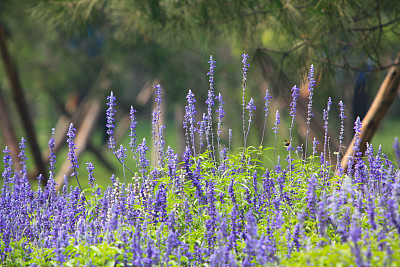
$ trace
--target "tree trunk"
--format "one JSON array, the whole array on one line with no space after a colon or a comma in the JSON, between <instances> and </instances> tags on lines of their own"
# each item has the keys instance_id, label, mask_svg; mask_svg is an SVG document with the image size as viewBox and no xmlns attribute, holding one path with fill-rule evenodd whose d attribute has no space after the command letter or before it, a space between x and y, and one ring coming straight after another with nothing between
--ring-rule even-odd
<instances>
[{"instance_id":1,"label":"tree trunk","mask_svg":"<svg viewBox=\"0 0 400 267\"><path fill-rule=\"evenodd\" d=\"M380 123L392 104L395 98L399 88L400 84L400 65L395 65L389 69L388 73L379 90L374 100L365 117L362 122L362 132L360 135L361 142L360 143L360 152L364 153L366 148L366 143L371 141L375 133L378 128ZM350 157L354 156L355 151L353 151L354 147L355 138L354 136L341 162L341 165L344 171L346 171L348 166L348 161ZM396 57L395 63L398 64L400 60L400 54Z\"/></svg>"},{"instance_id":2,"label":"tree trunk","mask_svg":"<svg viewBox=\"0 0 400 267\"><path fill-rule=\"evenodd\" d=\"M44 179L46 184L48 176L45 165L42 158L33 123L30 116L29 112L27 108L28 106L21 86L16 67L10 56L6 42L6 35L5 30L2 24L0 24L0 50L2 59L9 81L17 108L24 128L27 136L27 139L30 145L33 156L39 172L43 174Z\"/></svg>"},{"instance_id":3,"label":"tree trunk","mask_svg":"<svg viewBox=\"0 0 400 267\"><path fill-rule=\"evenodd\" d=\"M17 170L21 170L20 165L18 161L19 147L19 146L15 133L14 128L11 121L11 117L9 115L8 111L7 106L2 95L0 90L0 125L5 142L8 147L10 151L11 156L13 160L14 169Z\"/></svg>"}]
</instances>

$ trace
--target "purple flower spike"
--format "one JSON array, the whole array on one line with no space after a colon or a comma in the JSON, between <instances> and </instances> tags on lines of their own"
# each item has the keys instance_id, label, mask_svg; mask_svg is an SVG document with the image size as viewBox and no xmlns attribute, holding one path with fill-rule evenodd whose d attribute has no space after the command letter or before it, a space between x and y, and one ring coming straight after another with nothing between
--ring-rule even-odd
<instances>
[{"instance_id":1,"label":"purple flower spike","mask_svg":"<svg viewBox=\"0 0 400 267\"><path fill-rule=\"evenodd\" d=\"M293 150L294 150L292 146L292 132L294 124L295 119L296 120L297 102L299 95L299 89L295 84L292 89L292 101L290 105L291 107L290 115L292 119L291 122L289 138L290 138L288 147L287 148L288 151Z\"/></svg>"},{"instance_id":2,"label":"purple flower spike","mask_svg":"<svg viewBox=\"0 0 400 267\"><path fill-rule=\"evenodd\" d=\"M243 63L242 67L243 77L242 83L243 81L243 88L244 86L243 91L246 86L247 78L247 73L248 69L250 66L248 62L248 56L249 58L248 54L243 54L242 57L242 65Z\"/></svg>"},{"instance_id":3,"label":"purple flower spike","mask_svg":"<svg viewBox=\"0 0 400 267\"><path fill-rule=\"evenodd\" d=\"M207 105L207 115L205 116L206 124L206 129L205 133L207 142L207 147L209 150L211 145L210 142L210 138L213 139L212 136L212 108L214 105L214 100L215 96L214 91L214 77L215 61L214 61L212 56L210 56L210 59L208 63L210 64L210 69L208 73L207 74L209 77L209 83L210 89L209 87L207 99L205 102ZM211 142L213 141L212 139Z\"/></svg>"},{"instance_id":4,"label":"purple flower spike","mask_svg":"<svg viewBox=\"0 0 400 267\"><path fill-rule=\"evenodd\" d=\"M224 116L225 112L223 108L223 104L225 104L223 100L222 101L222 96L219 92L219 94L216 98L216 101L217 99L219 103L217 111L218 115L219 113L218 120L218 130L217 132L218 136L218 140L220 140L221 128L222 119Z\"/></svg>"},{"instance_id":5,"label":"purple flower spike","mask_svg":"<svg viewBox=\"0 0 400 267\"><path fill-rule=\"evenodd\" d=\"M275 134L277 134L278 130L278 125L281 124L280 119L280 115L278 109L276 112L276 117L274 125L275 126L271 129L273 129Z\"/></svg>"},{"instance_id":6,"label":"purple flower spike","mask_svg":"<svg viewBox=\"0 0 400 267\"><path fill-rule=\"evenodd\" d=\"M121 144L119 149L117 150L117 154L116 154L118 159L120 160L123 165L126 158L128 156L126 155L127 149L124 148L122 144Z\"/></svg>"},{"instance_id":7,"label":"purple flower spike","mask_svg":"<svg viewBox=\"0 0 400 267\"><path fill-rule=\"evenodd\" d=\"M266 90L266 94L264 98L263 99L265 102L264 109L265 113L265 117L267 117L269 113L269 102L272 98L273 97L269 94L269 90Z\"/></svg>"},{"instance_id":8,"label":"purple flower spike","mask_svg":"<svg viewBox=\"0 0 400 267\"><path fill-rule=\"evenodd\" d=\"M86 163L87 167L88 174L89 186L90 184L92 188L94 185L94 181L95 179L93 174L94 168L93 164L90 162L88 162Z\"/></svg>"},{"instance_id":9,"label":"purple flower spike","mask_svg":"<svg viewBox=\"0 0 400 267\"><path fill-rule=\"evenodd\" d=\"M55 130L53 127L52 132L52 134L48 144L50 152L49 159L50 165L49 169L50 173L50 176L54 175L56 159L55 150L55 137L54 139L55 134Z\"/></svg>"},{"instance_id":10,"label":"purple flower spike","mask_svg":"<svg viewBox=\"0 0 400 267\"><path fill-rule=\"evenodd\" d=\"M139 170L143 175L145 171L146 173L146 169L149 164L149 160L146 158L146 154L149 149L146 144L146 140L144 137L143 140L138 146L136 152L138 154L139 158Z\"/></svg>"},{"instance_id":11,"label":"purple flower spike","mask_svg":"<svg viewBox=\"0 0 400 267\"><path fill-rule=\"evenodd\" d=\"M77 170L79 167L77 158L75 152L76 149L74 141L76 129L73 127L73 123L71 123L67 134L68 139L67 140L69 150L68 154L68 158L71 164L70 169L74 169L73 170L70 177L75 176L76 179L80 189L82 190L81 186L78 179L78 174Z\"/></svg>"},{"instance_id":12,"label":"purple flower spike","mask_svg":"<svg viewBox=\"0 0 400 267\"><path fill-rule=\"evenodd\" d=\"M313 96L313 92L315 84L314 75L314 68L312 64L310 67L308 78L308 87L309 97L308 95L309 102L307 106L307 135L306 139L305 156L306 159L306 156L308 144L308 139L310 128L310 122L312 117L314 116L312 112L312 107L313 99L312 101Z\"/></svg>"},{"instance_id":13,"label":"purple flower spike","mask_svg":"<svg viewBox=\"0 0 400 267\"><path fill-rule=\"evenodd\" d=\"M76 129L73 127L73 123L71 123L67 134L68 139L67 140L69 150L68 154L68 158L71 164L70 169L71 169L72 167L73 171L71 174L71 178L72 176L76 176L78 175L77 170L79 167L78 161L75 152L76 148L74 142Z\"/></svg>"},{"instance_id":14,"label":"purple flower spike","mask_svg":"<svg viewBox=\"0 0 400 267\"><path fill-rule=\"evenodd\" d=\"M299 96L299 92L300 90L295 84L292 89L292 101L290 105L291 107L290 115L292 118L292 127L294 122L296 118L297 102Z\"/></svg>"},{"instance_id":15,"label":"purple flower spike","mask_svg":"<svg viewBox=\"0 0 400 267\"><path fill-rule=\"evenodd\" d=\"M210 91L214 92L214 80L215 70L214 72L215 67L215 63L216 63L213 59L212 55L210 55L210 58L208 62L210 65L209 72L207 74L209 77L209 83ZM208 104L207 101L206 103ZM212 106L211 102L210 103ZM211 100L212 102L212 99Z\"/></svg>"},{"instance_id":16,"label":"purple flower spike","mask_svg":"<svg viewBox=\"0 0 400 267\"><path fill-rule=\"evenodd\" d=\"M254 104L254 100L252 97L246 107L247 110L248 108L249 114L249 123L253 122L252 121L253 114L256 109L255 102Z\"/></svg>"},{"instance_id":17,"label":"purple flower spike","mask_svg":"<svg viewBox=\"0 0 400 267\"><path fill-rule=\"evenodd\" d=\"M131 105L130 112L130 117L131 121L130 128L130 135L129 133L130 141L129 146L131 149L132 153L134 153L137 146L137 139L136 128L137 122L135 117L135 113L137 112Z\"/></svg>"},{"instance_id":18,"label":"purple flower spike","mask_svg":"<svg viewBox=\"0 0 400 267\"><path fill-rule=\"evenodd\" d=\"M187 99L187 106L185 106L184 127L186 130L189 129L190 139L192 143L193 152L194 150L195 152L194 139L194 134L196 130L195 123L195 117L196 111L194 103L196 102L195 96L192 92L190 89L186 97Z\"/></svg>"},{"instance_id":19,"label":"purple flower spike","mask_svg":"<svg viewBox=\"0 0 400 267\"><path fill-rule=\"evenodd\" d=\"M161 97L161 92L162 90L160 85L158 84L154 86L155 91L156 89L155 94L156 96L155 101L158 106L160 106L162 100Z\"/></svg>"},{"instance_id":20,"label":"purple flower spike","mask_svg":"<svg viewBox=\"0 0 400 267\"><path fill-rule=\"evenodd\" d=\"M107 133L109 136L109 149L110 147L113 151L115 148L115 143L113 135L113 129L115 128L114 123L114 116L116 112L114 106L116 105L115 103L116 99L112 91L111 92L110 96L107 97L108 102L109 101L107 104L109 106L106 112L107 118L107 123L106 125L107 129Z\"/></svg>"},{"instance_id":21,"label":"purple flower spike","mask_svg":"<svg viewBox=\"0 0 400 267\"><path fill-rule=\"evenodd\" d=\"M4 170L2 174L4 181L3 187L4 186L9 183L12 176L12 159L10 155L10 151L7 146L6 146L3 152L5 154L3 158L4 166Z\"/></svg>"},{"instance_id":22,"label":"purple flower spike","mask_svg":"<svg viewBox=\"0 0 400 267\"><path fill-rule=\"evenodd\" d=\"M18 156L19 156L20 160L20 164L22 165L26 165L26 161L29 159L26 157L25 151L26 147L25 143L26 141L22 136L21 141L19 145L20 151L20 152Z\"/></svg>"}]
</instances>

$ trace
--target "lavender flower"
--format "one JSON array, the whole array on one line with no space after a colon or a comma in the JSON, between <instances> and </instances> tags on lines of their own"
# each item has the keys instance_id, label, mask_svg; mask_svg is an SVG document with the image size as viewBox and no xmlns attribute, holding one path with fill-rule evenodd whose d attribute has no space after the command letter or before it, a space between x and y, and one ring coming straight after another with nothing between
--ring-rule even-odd
<instances>
[{"instance_id":1,"label":"lavender flower","mask_svg":"<svg viewBox=\"0 0 400 267\"><path fill-rule=\"evenodd\" d=\"M116 99L112 91L111 92L110 96L107 97L107 100L110 101L106 104L109 106L106 112L107 118L107 123L106 125L107 129L107 133L109 136L109 149L110 147L113 151L115 148L115 143L113 135L113 129L115 128L114 123L114 116L116 112L114 106L116 105L115 102Z\"/></svg>"},{"instance_id":2,"label":"lavender flower","mask_svg":"<svg viewBox=\"0 0 400 267\"><path fill-rule=\"evenodd\" d=\"M269 113L269 102L272 98L273 97L269 94L269 90L266 90L266 93L264 98L263 99L265 102L264 109L265 113L265 117L267 117Z\"/></svg>"},{"instance_id":3,"label":"lavender flower","mask_svg":"<svg viewBox=\"0 0 400 267\"><path fill-rule=\"evenodd\" d=\"M274 163L273 163L275 167L275 159L276 147L277 135L278 129L278 125L281 124L280 119L279 111L277 109L276 114L276 116L274 126L272 129L274 130L275 135L274 154Z\"/></svg>"},{"instance_id":4,"label":"lavender flower","mask_svg":"<svg viewBox=\"0 0 400 267\"><path fill-rule=\"evenodd\" d=\"M199 128L198 127L199 143L199 153L203 145L203 136L204 134L207 130L207 118L205 113L203 113L203 118L202 120L198 122Z\"/></svg>"},{"instance_id":5,"label":"lavender flower","mask_svg":"<svg viewBox=\"0 0 400 267\"><path fill-rule=\"evenodd\" d=\"M4 155L3 160L4 166L4 170L2 174L4 181L3 187L4 187L9 183L12 176L12 159L10 155L10 151L7 146L6 146L4 150L3 151Z\"/></svg>"},{"instance_id":6,"label":"lavender flower","mask_svg":"<svg viewBox=\"0 0 400 267\"><path fill-rule=\"evenodd\" d=\"M269 91L267 90L266 89L266 94L264 98L263 99L265 102L264 109L265 113L264 120L264 124L263 129L262 136L260 144L260 146L262 146L264 138L265 131L266 125L266 121L269 111L269 101L273 98L269 95Z\"/></svg>"},{"instance_id":7,"label":"lavender flower","mask_svg":"<svg viewBox=\"0 0 400 267\"><path fill-rule=\"evenodd\" d=\"M242 57L242 73L243 71L242 87L243 91L242 96L242 114L243 130L244 144L246 143L246 139L245 122L245 108L246 104L245 97L245 91L247 84L247 75L248 67L250 67L250 66L247 61L248 57L250 57L246 54L243 54Z\"/></svg>"},{"instance_id":8,"label":"lavender flower","mask_svg":"<svg viewBox=\"0 0 400 267\"><path fill-rule=\"evenodd\" d=\"M129 138L130 136L130 141L129 146L133 154L135 152L137 145L137 139L136 128L137 122L135 117L135 113L137 112L131 105L130 110L130 118L131 120Z\"/></svg>"},{"instance_id":9,"label":"lavender flower","mask_svg":"<svg viewBox=\"0 0 400 267\"><path fill-rule=\"evenodd\" d=\"M50 152L49 159L50 167L49 165L50 176L54 176L55 168L56 159L55 150L55 137L54 139L55 134L55 130L53 127L51 137L48 144Z\"/></svg>"},{"instance_id":10,"label":"lavender flower","mask_svg":"<svg viewBox=\"0 0 400 267\"><path fill-rule=\"evenodd\" d=\"M276 116L274 126L272 129L274 130L275 135L277 134L278 130L278 125L281 124L279 111L277 109L276 114Z\"/></svg>"},{"instance_id":11,"label":"lavender flower","mask_svg":"<svg viewBox=\"0 0 400 267\"><path fill-rule=\"evenodd\" d=\"M291 122L290 132L289 136L290 136L289 144L287 148L288 151L293 150L292 145L292 131L294 123L295 119L296 121L297 102L299 95L299 89L295 84L292 89L292 101L290 105L291 107L290 115L292 119Z\"/></svg>"},{"instance_id":12,"label":"lavender flower","mask_svg":"<svg viewBox=\"0 0 400 267\"><path fill-rule=\"evenodd\" d=\"M94 185L94 181L95 179L93 174L94 168L93 164L91 162L87 162L86 164L87 166L88 176L89 184L92 188L93 190Z\"/></svg>"},{"instance_id":13,"label":"lavender flower","mask_svg":"<svg viewBox=\"0 0 400 267\"><path fill-rule=\"evenodd\" d=\"M207 149L209 149L209 151L213 141L212 124L212 108L214 105L214 97L215 99L214 90L214 74L215 62L212 57L211 55L208 63L210 64L210 69L208 73L207 74L209 77L209 81L210 87L208 91L208 96L206 101L205 102L207 105L207 113L206 120L207 122L206 131Z\"/></svg>"},{"instance_id":14,"label":"lavender flower","mask_svg":"<svg viewBox=\"0 0 400 267\"><path fill-rule=\"evenodd\" d=\"M327 155L328 136L328 124L329 114L331 107L332 102L330 96L328 99L327 106L327 108L323 110L324 130L324 157L327 159L330 155ZM326 169L327 166L327 160L326 160L325 160L324 164L323 164Z\"/></svg>"},{"instance_id":15,"label":"lavender flower","mask_svg":"<svg viewBox=\"0 0 400 267\"><path fill-rule=\"evenodd\" d=\"M313 145L313 152L312 153L313 159L314 157L317 152L316 147L317 149L317 144L318 146L319 142L314 136Z\"/></svg>"},{"instance_id":16,"label":"lavender flower","mask_svg":"<svg viewBox=\"0 0 400 267\"><path fill-rule=\"evenodd\" d=\"M186 123L185 125L184 123L184 127L187 131L189 128L190 139L192 143L192 148L195 154L194 136L195 130L196 132L195 123L195 118L196 110L194 104L196 102L195 97L191 90L189 90L189 91L186 98L187 98L187 102L188 104L185 108L185 114L184 119ZM189 139L187 139L187 142L189 142ZM189 125L186 124L189 123Z\"/></svg>"},{"instance_id":17,"label":"lavender flower","mask_svg":"<svg viewBox=\"0 0 400 267\"><path fill-rule=\"evenodd\" d=\"M309 102L307 106L307 135L306 140L305 155L305 159L306 157L307 150L308 138L310 129L310 125L311 117L313 117L314 116L312 112L312 102L313 92L315 84L314 75L314 68L312 64L310 67L308 78L308 87L309 97L308 95Z\"/></svg>"},{"instance_id":18,"label":"lavender flower","mask_svg":"<svg viewBox=\"0 0 400 267\"><path fill-rule=\"evenodd\" d=\"M136 150L137 155L138 153L139 159L139 170L142 174L144 176L145 171L146 173L146 168L147 168L149 164L149 160L146 158L146 154L149 149L146 144L146 140L144 137L142 143L139 144Z\"/></svg>"},{"instance_id":19,"label":"lavender flower","mask_svg":"<svg viewBox=\"0 0 400 267\"><path fill-rule=\"evenodd\" d=\"M119 149L117 150L116 155L119 160L123 165L125 161L125 160L127 156L126 151L127 153L127 149L123 147L123 145L121 144Z\"/></svg>"},{"instance_id":20,"label":"lavender flower","mask_svg":"<svg viewBox=\"0 0 400 267\"><path fill-rule=\"evenodd\" d=\"M254 103L254 99L252 97L249 102L246 107L246 108L249 112L249 126L252 121L253 113L256 109L256 107Z\"/></svg>"},{"instance_id":21,"label":"lavender flower","mask_svg":"<svg viewBox=\"0 0 400 267\"><path fill-rule=\"evenodd\" d=\"M222 95L219 93L218 97L216 97L219 103L217 111L218 115L219 113L218 120L218 128L217 132L218 148L220 147L219 144L220 140L221 130L222 118L223 118L225 113L223 107L224 101L222 99Z\"/></svg>"},{"instance_id":22,"label":"lavender flower","mask_svg":"<svg viewBox=\"0 0 400 267\"><path fill-rule=\"evenodd\" d=\"M68 139L67 140L69 150L68 154L68 158L71 164L70 169L73 169L73 171L70 176L75 176L78 181L77 177L78 173L77 170L79 167L78 161L75 152L76 149L74 141L76 129L73 127L73 123L71 123L67 134Z\"/></svg>"},{"instance_id":23,"label":"lavender flower","mask_svg":"<svg viewBox=\"0 0 400 267\"><path fill-rule=\"evenodd\" d=\"M22 166L21 173L24 177L27 173L26 164L26 162L28 159L25 152L26 146L25 144L26 140L22 137L19 145L20 151L19 155L18 155L20 159L20 163Z\"/></svg>"}]
</instances>

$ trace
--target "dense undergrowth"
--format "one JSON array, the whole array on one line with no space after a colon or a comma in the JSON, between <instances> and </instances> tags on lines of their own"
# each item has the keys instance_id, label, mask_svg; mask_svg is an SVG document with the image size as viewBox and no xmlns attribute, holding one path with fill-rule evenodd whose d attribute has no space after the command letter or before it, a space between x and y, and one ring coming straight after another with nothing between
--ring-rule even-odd
<instances>
[{"instance_id":1,"label":"dense undergrowth","mask_svg":"<svg viewBox=\"0 0 400 267\"><path fill-rule=\"evenodd\" d=\"M231 152L230 142L232 134L230 129L226 147L221 140L222 123L224 115L222 96L214 94L214 61L210 56L210 87L206 103L208 109L197 123L194 93L188 92L185 118L183 125L186 131L186 149L181 156L166 145L163 137L164 127L159 125L161 86L155 86L157 107L153 112L152 133L156 163L149 167L147 140L137 141L135 111L131 109L130 143L128 147L116 146L113 138L115 97L112 93L108 98L107 123L110 147L124 169L124 177L111 177L113 186L105 188L95 185L94 164L86 163L87 176L79 166L75 153L75 129L71 123L68 133L69 158L71 162L72 179L88 179L91 188L83 190L64 185L61 192L56 192L54 177L55 173L54 136L50 139L50 179L46 186L33 192L27 179L24 138L21 142L20 162L23 167L21 172L14 172L8 149L4 150L3 186L0 201L0 249L2 266L210 266L355 266L396 266L400 260L399 236L400 232L399 200L400 174L396 164L388 159L379 149L375 152L370 144L364 157L358 150L359 141L355 143L356 150L346 171L331 165L333 156L339 162L343 151L329 151L329 139L326 133L322 152L316 153L317 140L296 148L292 146L292 132L299 89L295 86L292 91L290 138L287 143L287 153L268 158L265 151L276 148L276 141L271 148L248 146L246 142L256 107L253 99L245 100L248 62L247 55L243 55L243 133L244 146L239 154ZM312 65L308 78L309 86L308 127L311 121L313 88L315 84ZM344 105L339 101L341 125L339 143L343 140ZM136 159L135 174L124 163L128 155ZM330 99L324 112L325 130L327 134L329 114L332 103ZM277 110L272 129L276 137L279 133L280 118ZM268 104L270 97L267 90L265 98L265 118L269 115ZM356 138L360 133L361 124L358 119L355 123ZM275 167L267 169L264 162L270 162ZM307 156L307 146L312 147L312 153Z\"/></svg>"}]
</instances>

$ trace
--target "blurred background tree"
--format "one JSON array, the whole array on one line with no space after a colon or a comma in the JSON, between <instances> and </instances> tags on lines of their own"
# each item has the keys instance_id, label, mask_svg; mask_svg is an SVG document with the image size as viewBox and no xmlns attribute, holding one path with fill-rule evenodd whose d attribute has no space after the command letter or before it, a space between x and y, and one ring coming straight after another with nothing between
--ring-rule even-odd
<instances>
[{"instance_id":1,"label":"blurred background tree","mask_svg":"<svg viewBox=\"0 0 400 267\"><path fill-rule=\"evenodd\" d=\"M187 89L194 89L201 110L207 93L208 85L206 76L208 56L213 53L217 62L216 87L224 96L230 118L238 118L242 115L237 107L240 103L240 53L247 52L251 60L249 95L258 95L257 105L262 107L262 98L268 88L274 95L274 107L283 110L290 104L289 94L292 86L300 81L301 95L298 134L298 143L304 143L307 89L305 77L312 62L316 69L317 84L314 99L312 135L322 137L322 119L320 113L329 95L335 103L344 98L348 114L347 128L352 129L355 116L363 117L380 84L398 52L400 15L400 6L393 1L368 0L342 1L251 1L233 0L219 1L201 0L197 1L121 0L27 0L17 1L7 0L1 2L0 21L5 30L11 57L15 61L23 89L38 137L44 161L47 160L45 147L50 134L50 128L57 124L56 131L59 148L63 142L67 125L73 121L80 129L83 121L92 121L88 130L82 132L82 151L88 149L107 166L113 167L98 149L106 137L91 138L92 128L104 124L105 96L111 88L119 98L120 114L127 114L130 104L145 114L150 114L152 86L158 81L165 90L166 118L181 121ZM1 93L5 99L11 99L11 92L5 69L0 70ZM9 101L8 108L18 136L24 135L14 104ZM260 107L255 118L260 131L251 138L259 142L262 129L263 115ZM240 120L225 120L225 136L228 128L239 129ZM89 119L86 111L96 106L102 107ZM337 133L332 130L331 139L334 147ZM353 133L347 131L346 143L350 142ZM176 136L182 135L180 124ZM121 115L121 121L126 121L126 115ZM241 145L238 134L235 143ZM398 108L391 113L400 114Z\"/></svg>"}]
</instances>

